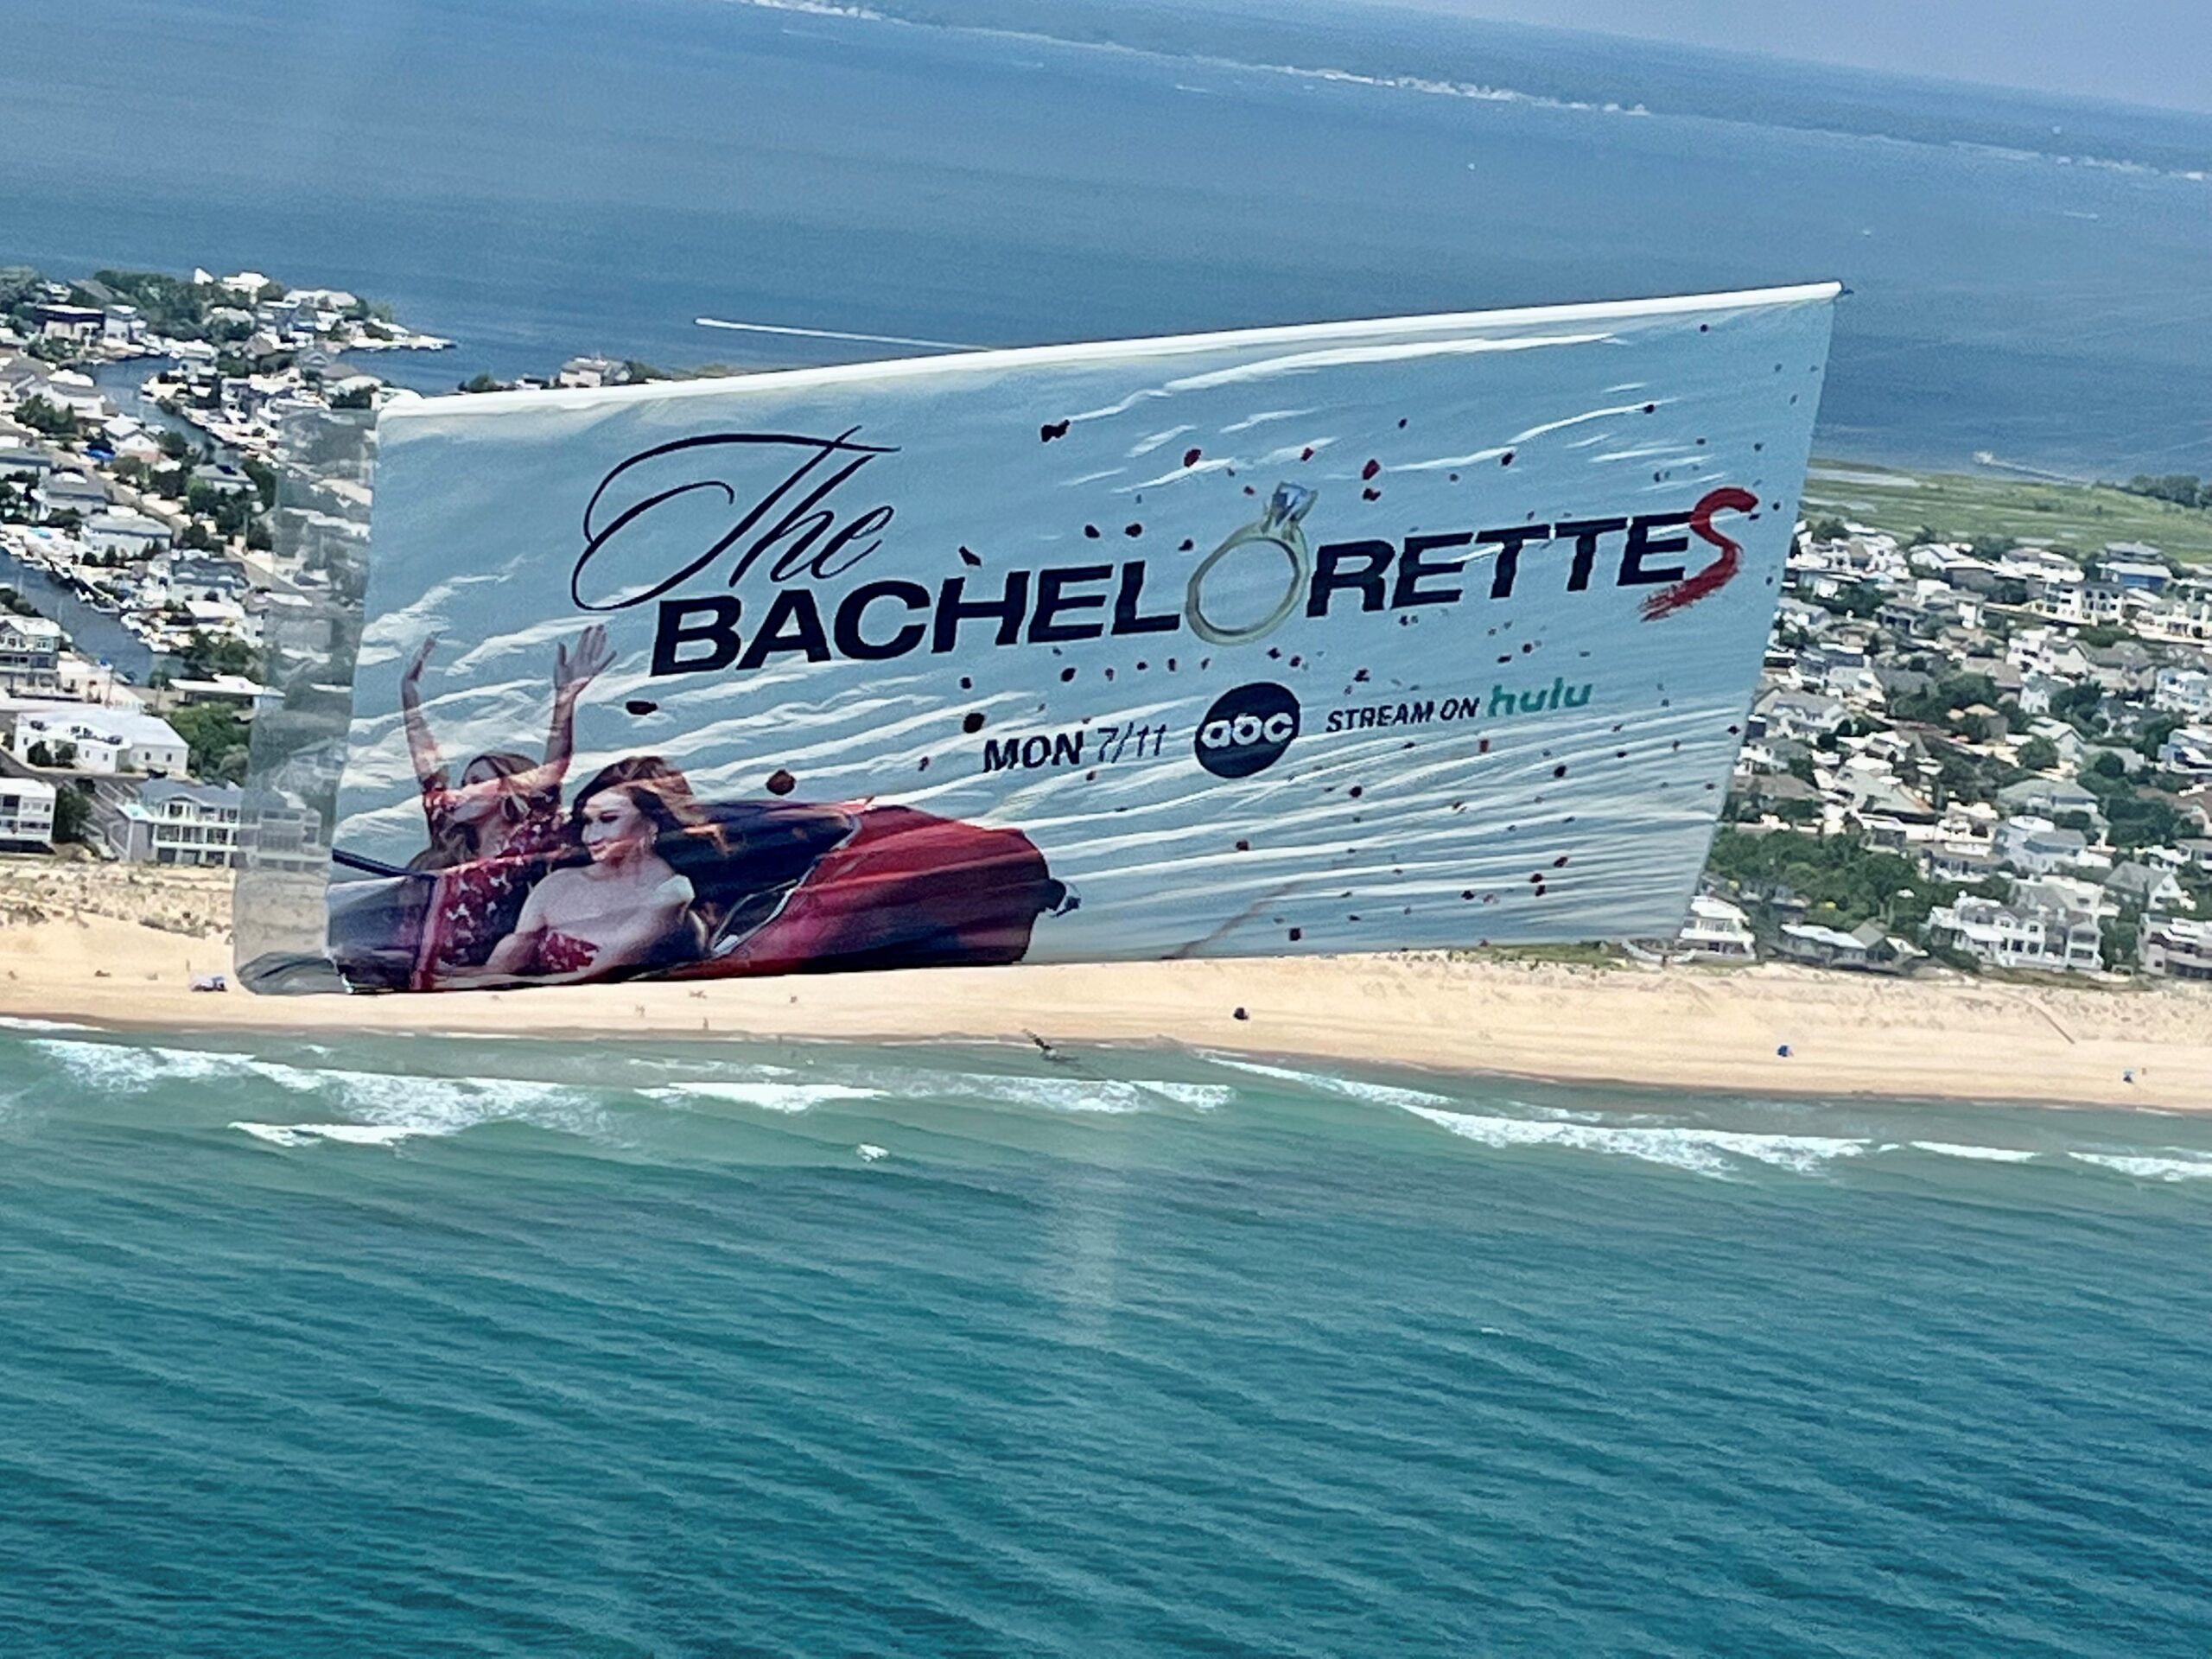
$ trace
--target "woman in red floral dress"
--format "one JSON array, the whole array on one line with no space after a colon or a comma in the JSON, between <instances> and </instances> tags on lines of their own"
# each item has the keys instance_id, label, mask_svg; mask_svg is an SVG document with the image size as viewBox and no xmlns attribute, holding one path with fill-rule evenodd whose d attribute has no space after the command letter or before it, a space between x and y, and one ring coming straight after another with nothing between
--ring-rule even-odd
<instances>
[{"instance_id":1,"label":"woman in red floral dress","mask_svg":"<svg viewBox=\"0 0 2212 1659\"><path fill-rule=\"evenodd\" d=\"M566 843L560 816L560 791L572 754L574 707L586 686L613 661L602 627L586 628L573 650L556 646L551 723L543 760L508 751L480 753L466 763L457 785L451 784L423 709L419 683L437 637L426 639L401 676L400 699L411 755L420 785L431 845L410 868L436 874L416 957L412 988L432 989L447 974L482 966L499 941L512 930L531 887Z\"/></svg>"}]
</instances>

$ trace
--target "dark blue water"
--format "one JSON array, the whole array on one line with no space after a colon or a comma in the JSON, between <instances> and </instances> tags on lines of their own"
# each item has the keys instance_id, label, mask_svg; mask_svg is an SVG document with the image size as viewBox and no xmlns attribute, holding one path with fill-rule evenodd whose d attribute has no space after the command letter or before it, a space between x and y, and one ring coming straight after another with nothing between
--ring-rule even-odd
<instances>
[{"instance_id":1,"label":"dark blue water","mask_svg":"<svg viewBox=\"0 0 2212 1659\"><path fill-rule=\"evenodd\" d=\"M1961 465L1979 450L2086 475L2212 468L2212 120L1344 8L1284 16L960 1L928 14L1128 42L1145 49L798 13L714 0L470 0L362 9L321 0L120 0L65 75L34 54L0 54L1 256L76 273L109 264L253 267L380 296L463 348L395 372L442 388L478 370L543 372L572 351L768 365L866 349L700 330L696 316L995 344L1841 278L1855 290L1840 313L1820 442L1829 454ZM1516 94L1480 98L1315 77L1316 69L1422 78Z\"/></svg>"},{"instance_id":2,"label":"dark blue water","mask_svg":"<svg viewBox=\"0 0 2212 1659\"><path fill-rule=\"evenodd\" d=\"M54 1031L0 1042L0 1649L38 1655L1774 1653L2198 1654L2211 1623L2212 1126L2156 1116L1731 1103L1252 1069L1202 1057L1084 1054L1062 1067L990 1052L371 1040L225 1051Z\"/></svg>"}]
</instances>

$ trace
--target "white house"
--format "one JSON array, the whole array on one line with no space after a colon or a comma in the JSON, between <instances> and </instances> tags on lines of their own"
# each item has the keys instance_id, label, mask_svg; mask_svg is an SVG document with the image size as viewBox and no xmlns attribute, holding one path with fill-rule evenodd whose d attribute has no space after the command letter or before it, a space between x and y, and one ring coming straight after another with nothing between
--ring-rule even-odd
<instances>
[{"instance_id":1,"label":"white house","mask_svg":"<svg viewBox=\"0 0 2212 1659\"><path fill-rule=\"evenodd\" d=\"M32 747L42 744L49 754L66 743L74 747L73 768L82 772L107 775L127 772L181 775L187 772L189 750L186 741L167 722L154 716L118 709L58 704L27 708L16 713L10 752L28 765Z\"/></svg>"},{"instance_id":2,"label":"white house","mask_svg":"<svg viewBox=\"0 0 2212 1659\"><path fill-rule=\"evenodd\" d=\"M1682 958L1751 962L1757 957L1754 939L1745 912L1735 905L1714 896L1700 893L1692 899L1690 913L1678 936L1675 954Z\"/></svg>"},{"instance_id":3,"label":"white house","mask_svg":"<svg viewBox=\"0 0 2212 1659\"><path fill-rule=\"evenodd\" d=\"M106 306L103 313L101 339L106 344L123 346L135 346L143 344L146 336L145 320L135 306L118 303Z\"/></svg>"},{"instance_id":4,"label":"white house","mask_svg":"<svg viewBox=\"0 0 2212 1659\"><path fill-rule=\"evenodd\" d=\"M95 513L85 520L79 530L80 538L99 552L137 559L165 550L170 544L172 533L168 525L143 513L130 508L116 507Z\"/></svg>"},{"instance_id":5,"label":"white house","mask_svg":"<svg viewBox=\"0 0 2212 1659\"><path fill-rule=\"evenodd\" d=\"M98 308L67 304L43 304L34 308L41 337L88 346L100 339L105 315Z\"/></svg>"},{"instance_id":6,"label":"white house","mask_svg":"<svg viewBox=\"0 0 2212 1659\"><path fill-rule=\"evenodd\" d=\"M2198 668L2160 668L2156 676L2152 699L2154 707L2192 721L2212 719L2212 675Z\"/></svg>"},{"instance_id":7,"label":"white house","mask_svg":"<svg viewBox=\"0 0 2212 1659\"><path fill-rule=\"evenodd\" d=\"M1997 828L1991 849L1997 861L2024 874L2040 875L2082 866L2087 851L2086 837L2078 830L2060 828L2046 818L2025 816L2007 819Z\"/></svg>"},{"instance_id":8,"label":"white house","mask_svg":"<svg viewBox=\"0 0 2212 1659\"><path fill-rule=\"evenodd\" d=\"M210 785L173 780L155 780L140 788L137 797L105 817L100 828L117 855L128 861L181 865L234 867L238 863L239 826L245 792L236 785Z\"/></svg>"},{"instance_id":9,"label":"white house","mask_svg":"<svg viewBox=\"0 0 2212 1659\"><path fill-rule=\"evenodd\" d=\"M2147 974L2200 981L2212 980L2212 921L2155 917L2145 923L2139 939L2139 962Z\"/></svg>"},{"instance_id":10,"label":"white house","mask_svg":"<svg viewBox=\"0 0 2212 1659\"><path fill-rule=\"evenodd\" d=\"M51 847L58 791L53 784L29 778L0 777L0 844L10 847Z\"/></svg>"},{"instance_id":11,"label":"white house","mask_svg":"<svg viewBox=\"0 0 2212 1659\"><path fill-rule=\"evenodd\" d=\"M2103 890L2115 903L2125 902L2148 912L2162 913L2194 909L2194 903L2171 869L2145 862L2131 861L2119 863L2102 880Z\"/></svg>"},{"instance_id":12,"label":"white house","mask_svg":"<svg viewBox=\"0 0 2212 1659\"><path fill-rule=\"evenodd\" d=\"M57 465L57 458L52 451L35 443L12 436L0 439L0 478L35 485L52 473Z\"/></svg>"},{"instance_id":13,"label":"white house","mask_svg":"<svg viewBox=\"0 0 2212 1659\"><path fill-rule=\"evenodd\" d=\"M38 483L35 492L42 513L48 517L67 511L86 517L106 510L111 499L105 483L82 473L56 471Z\"/></svg>"},{"instance_id":14,"label":"white house","mask_svg":"<svg viewBox=\"0 0 2212 1659\"><path fill-rule=\"evenodd\" d=\"M564 388L595 388L628 384L629 375L626 365L620 361L596 356L579 356L564 362L556 377L555 385Z\"/></svg>"},{"instance_id":15,"label":"white house","mask_svg":"<svg viewBox=\"0 0 2212 1659\"><path fill-rule=\"evenodd\" d=\"M2194 779L2212 779L2212 726L2186 726L2173 730L2163 743L2158 758L2160 766Z\"/></svg>"},{"instance_id":16,"label":"white house","mask_svg":"<svg viewBox=\"0 0 2212 1659\"><path fill-rule=\"evenodd\" d=\"M51 691L58 689L58 662L65 635L59 623L44 617L0 614L0 686L11 694L21 690Z\"/></svg>"},{"instance_id":17,"label":"white house","mask_svg":"<svg viewBox=\"0 0 2212 1659\"><path fill-rule=\"evenodd\" d=\"M281 702L282 693L242 675L219 674L207 679L184 678L173 680L170 688L181 703L186 706L206 703L226 703L249 714Z\"/></svg>"},{"instance_id":18,"label":"white house","mask_svg":"<svg viewBox=\"0 0 2212 1659\"><path fill-rule=\"evenodd\" d=\"M1939 907L1929 914L1929 931L1995 967L2051 971L2095 971L2101 965L2101 931L2096 917L2088 912L2017 896L2012 904L1975 896L1962 896L1952 906Z\"/></svg>"}]
</instances>

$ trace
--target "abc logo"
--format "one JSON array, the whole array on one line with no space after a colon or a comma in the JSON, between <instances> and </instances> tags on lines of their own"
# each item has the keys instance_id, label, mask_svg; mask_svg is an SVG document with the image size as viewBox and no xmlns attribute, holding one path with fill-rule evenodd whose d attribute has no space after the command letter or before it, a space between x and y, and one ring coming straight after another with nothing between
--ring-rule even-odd
<instances>
[{"instance_id":1,"label":"abc logo","mask_svg":"<svg viewBox=\"0 0 2212 1659\"><path fill-rule=\"evenodd\" d=\"M1289 690L1274 683L1255 683L1228 690L1211 705L1199 727L1195 745L1196 758L1208 772L1224 778L1244 778L1262 771L1280 759L1300 731L1300 706Z\"/></svg>"}]
</instances>

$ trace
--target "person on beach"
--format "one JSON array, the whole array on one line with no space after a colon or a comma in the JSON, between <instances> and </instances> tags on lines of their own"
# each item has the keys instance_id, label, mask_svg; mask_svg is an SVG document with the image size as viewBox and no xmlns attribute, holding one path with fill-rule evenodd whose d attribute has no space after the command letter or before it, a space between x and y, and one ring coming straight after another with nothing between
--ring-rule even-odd
<instances>
[{"instance_id":1,"label":"person on beach","mask_svg":"<svg viewBox=\"0 0 2212 1659\"><path fill-rule=\"evenodd\" d=\"M689 959L699 950L691 882L674 868L666 855L686 840L710 834L682 774L655 756L615 761L588 781L580 791L570 815L570 833L588 861L555 869L529 892L514 929L491 950L480 976L489 980L523 979L554 983L582 982Z\"/></svg>"},{"instance_id":2,"label":"person on beach","mask_svg":"<svg viewBox=\"0 0 2212 1659\"><path fill-rule=\"evenodd\" d=\"M573 752L574 709L585 688L613 661L602 626L586 627L574 646L556 645L552 719L542 760L502 750L477 754L463 766L458 785L451 783L423 708L419 684L437 637L426 638L400 677L400 701L410 753L420 786L430 844L409 868L435 874L415 959L414 988L430 988L454 972L480 966L517 924L526 894L566 843L560 817L560 791Z\"/></svg>"}]
</instances>

